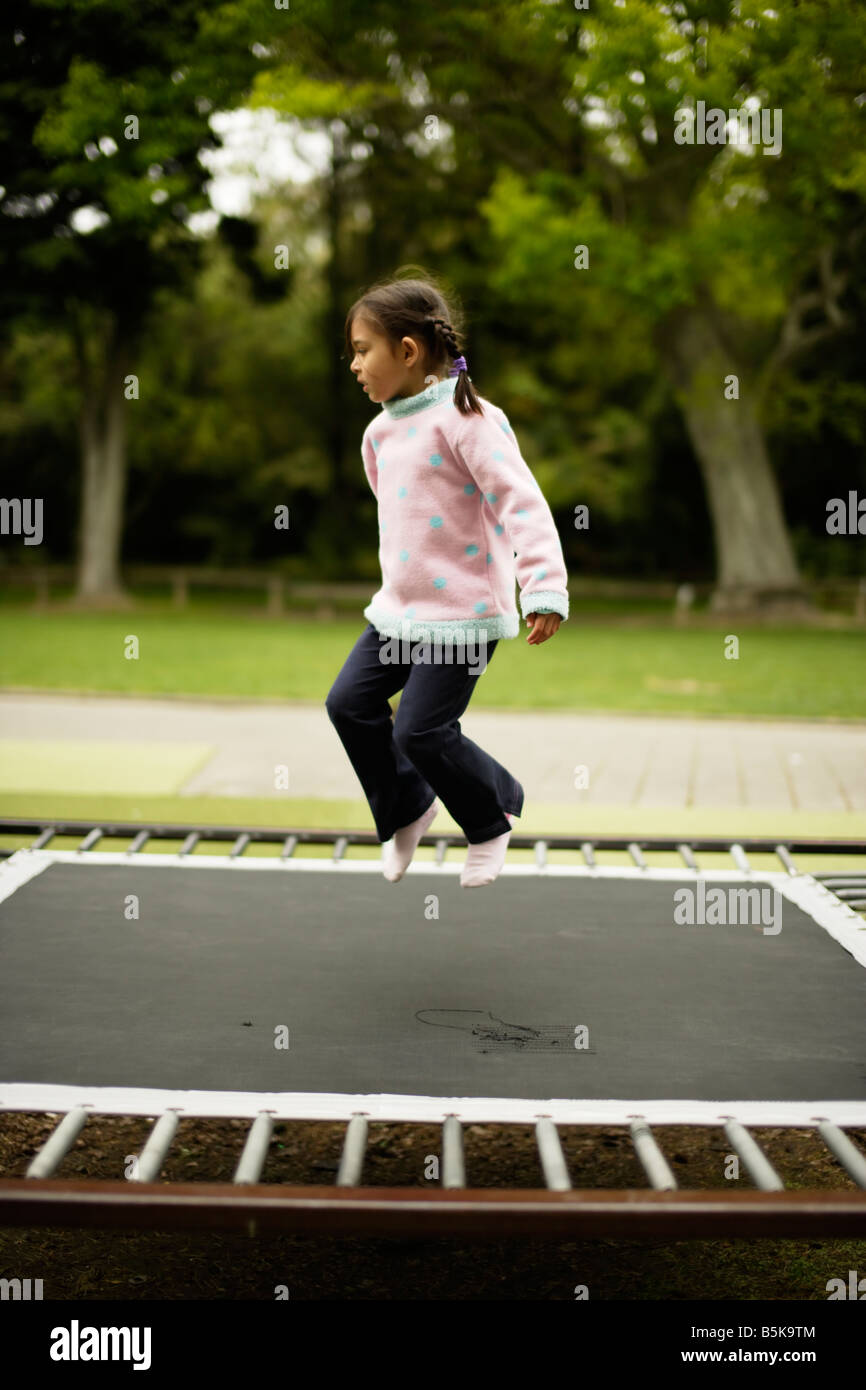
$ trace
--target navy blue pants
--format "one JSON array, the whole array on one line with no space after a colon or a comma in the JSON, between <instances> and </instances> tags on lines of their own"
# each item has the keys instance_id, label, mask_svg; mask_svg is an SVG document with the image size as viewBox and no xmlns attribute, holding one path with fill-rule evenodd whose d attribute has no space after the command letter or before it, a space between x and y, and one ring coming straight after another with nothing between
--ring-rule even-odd
<instances>
[{"instance_id":1,"label":"navy blue pants","mask_svg":"<svg viewBox=\"0 0 866 1390\"><path fill-rule=\"evenodd\" d=\"M524 789L506 769L462 733L459 720L468 705L478 677L498 644L493 640L482 647L454 648L454 663L412 662L411 655L421 644L407 643L395 653L410 659L383 663L379 658L385 639L369 623L349 654L326 699L326 708L368 799L380 842L388 841L396 831L418 819L437 796L471 843L479 843L507 832L511 828L504 812L519 816L523 807ZM388 699L401 689L403 693L393 719Z\"/></svg>"}]
</instances>

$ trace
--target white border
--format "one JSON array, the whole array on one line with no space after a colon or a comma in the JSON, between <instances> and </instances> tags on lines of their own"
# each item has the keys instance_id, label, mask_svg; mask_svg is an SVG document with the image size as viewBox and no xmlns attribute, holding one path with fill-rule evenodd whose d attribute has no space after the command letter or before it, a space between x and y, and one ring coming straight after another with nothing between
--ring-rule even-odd
<instances>
[{"instance_id":1,"label":"white border","mask_svg":"<svg viewBox=\"0 0 866 1390\"><path fill-rule=\"evenodd\" d=\"M9 897L20 887L42 872L52 860L44 851L20 850L6 859L0 860L0 902Z\"/></svg>"},{"instance_id":2,"label":"white border","mask_svg":"<svg viewBox=\"0 0 866 1390\"><path fill-rule=\"evenodd\" d=\"M866 1100L754 1101L653 1100L548 1098L538 1099L290 1092L195 1091L9 1083L0 1085L0 1111L37 1111L61 1114L78 1105L93 1109L94 1114L129 1114L155 1116L172 1109L194 1117L252 1118L266 1110L276 1119L347 1120L360 1111L372 1120L441 1122L447 1115L457 1115L463 1122L530 1123L547 1116L558 1124L626 1124L638 1115L655 1124L719 1125L732 1116L745 1125L812 1126L821 1118L846 1127L866 1127ZM769 884L806 913L866 968L866 922L811 875L722 869L606 867L505 865L501 874L681 881L701 876L714 880ZM168 866L198 869L381 873L380 862L324 859L236 858L224 856L35 850L22 849L0 863L0 902L54 863ZM461 865L422 862L411 864L406 876L459 874Z\"/></svg>"},{"instance_id":3,"label":"white border","mask_svg":"<svg viewBox=\"0 0 866 1390\"><path fill-rule=\"evenodd\" d=\"M866 967L866 920L810 874L787 876L784 882L777 884L781 893L810 916L856 959L860 965Z\"/></svg>"},{"instance_id":4,"label":"white border","mask_svg":"<svg viewBox=\"0 0 866 1390\"><path fill-rule=\"evenodd\" d=\"M41 1085L16 1083L0 1085L0 1111L36 1111L60 1115L79 1105L92 1108L94 1114L125 1114L155 1117L171 1109L193 1117L253 1118L262 1111L270 1112L276 1121L297 1119L347 1121L359 1111L372 1120L390 1122L413 1121L438 1123L451 1114L468 1123L532 1123L544 1116L559 1124L593 1125L626 1124L637 1115L656 1125L720 1125L731 1116L747 1126L811 1126L824 1119L845 1127L866 1128L866 1100L756 1101L653 1100L551 1098L546 1100L504 1098L289 1092L271 1093Z\"/></svg>"}]
</instances>

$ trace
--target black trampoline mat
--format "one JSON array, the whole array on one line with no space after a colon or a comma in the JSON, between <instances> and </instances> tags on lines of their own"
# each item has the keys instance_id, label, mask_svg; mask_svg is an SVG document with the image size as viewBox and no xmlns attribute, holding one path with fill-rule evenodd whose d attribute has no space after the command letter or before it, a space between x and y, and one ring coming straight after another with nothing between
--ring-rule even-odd
<instances>
[{"instance_id":1,"label":"black trampoline mat","mask_svg":"<svg viewBox=\"0 0 866 1390\"><path fill-rule=\"evenodd\" d=\"M485 889L463 890L455 874L411 873L397 886L370 872L248 869L53 863L0 904L0 1082L231 1091L587 1099L805 1100L866 1098L866 970L811 917L785 899L780 934L765 936L759 925L679 926L674 923L674 891L695 881L505 874ZM130 894L139 899L139 920L124 916ZM576 1026L588 1029L587 1048L574 1048ZM279 1029L288 1029L288 1049L274 1047ZM438 898L438 920L431 916L431 894ZM707 878L710 887L743 886Z\"/></svg>"}]
</instances>

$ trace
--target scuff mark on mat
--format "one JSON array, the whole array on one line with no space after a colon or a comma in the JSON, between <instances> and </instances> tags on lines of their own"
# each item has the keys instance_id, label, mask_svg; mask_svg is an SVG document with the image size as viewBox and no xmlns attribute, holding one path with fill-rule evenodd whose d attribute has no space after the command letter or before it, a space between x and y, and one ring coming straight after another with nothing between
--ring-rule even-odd
<instances>
[{"instance_id":1,"label":"scuff mark on mat","mask_svg":"<svg viewBox=\"0 0 866 1390\"><path fill-rule=\"evenodd\" d=\"M484 1052L502 1049L513 1051L532 1051L563 1050L572 1045L574 1030L567 1025L531 1025L507 1022L489 1011L465 1009L425 1009L416 1012L415 1016L418 1021L432 1026L453 1029L469 1034L476 1050ZM587 1052L593 1049L580 1049Z\"/></svg>"}]
</instances>

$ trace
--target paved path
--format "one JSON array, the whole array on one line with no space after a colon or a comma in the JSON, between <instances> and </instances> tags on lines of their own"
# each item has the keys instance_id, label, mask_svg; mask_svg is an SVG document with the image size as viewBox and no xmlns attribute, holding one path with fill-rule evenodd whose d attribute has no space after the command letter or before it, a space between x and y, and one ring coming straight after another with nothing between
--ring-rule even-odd
<instances>
[{"instance_id":1,"label":"paved path","mask_svg":"<svg viewBox=\"0 0 866 1390\"><path fill-rule=\"evenodd\" d=\"M465 732L515 772L532 801L632 807L734 807L851 813L866 812L866 725L569 714L493 712L477 707L460 721ZM83 760L77 786L70 784L69 747L104 743L106 756L122 762L125 750L136 748L139 765L148 745L160 746L160 766L166 766L164 792L192 796L362 798L359 786L323 706L308 704L258 704L146 698L0 694L0 738L50 759L53 741L64 748L63 790L88 791L87 764ZM26 790L26 772L15 770L15 789ZM197 770L191 770L189 749L198 745ZM178 745L174 766L165 756L168 745ZM130 757L130 793L135 791L134 759ZM288 782L277 786L280 767Z\"/></svg>"}]
</instances>

